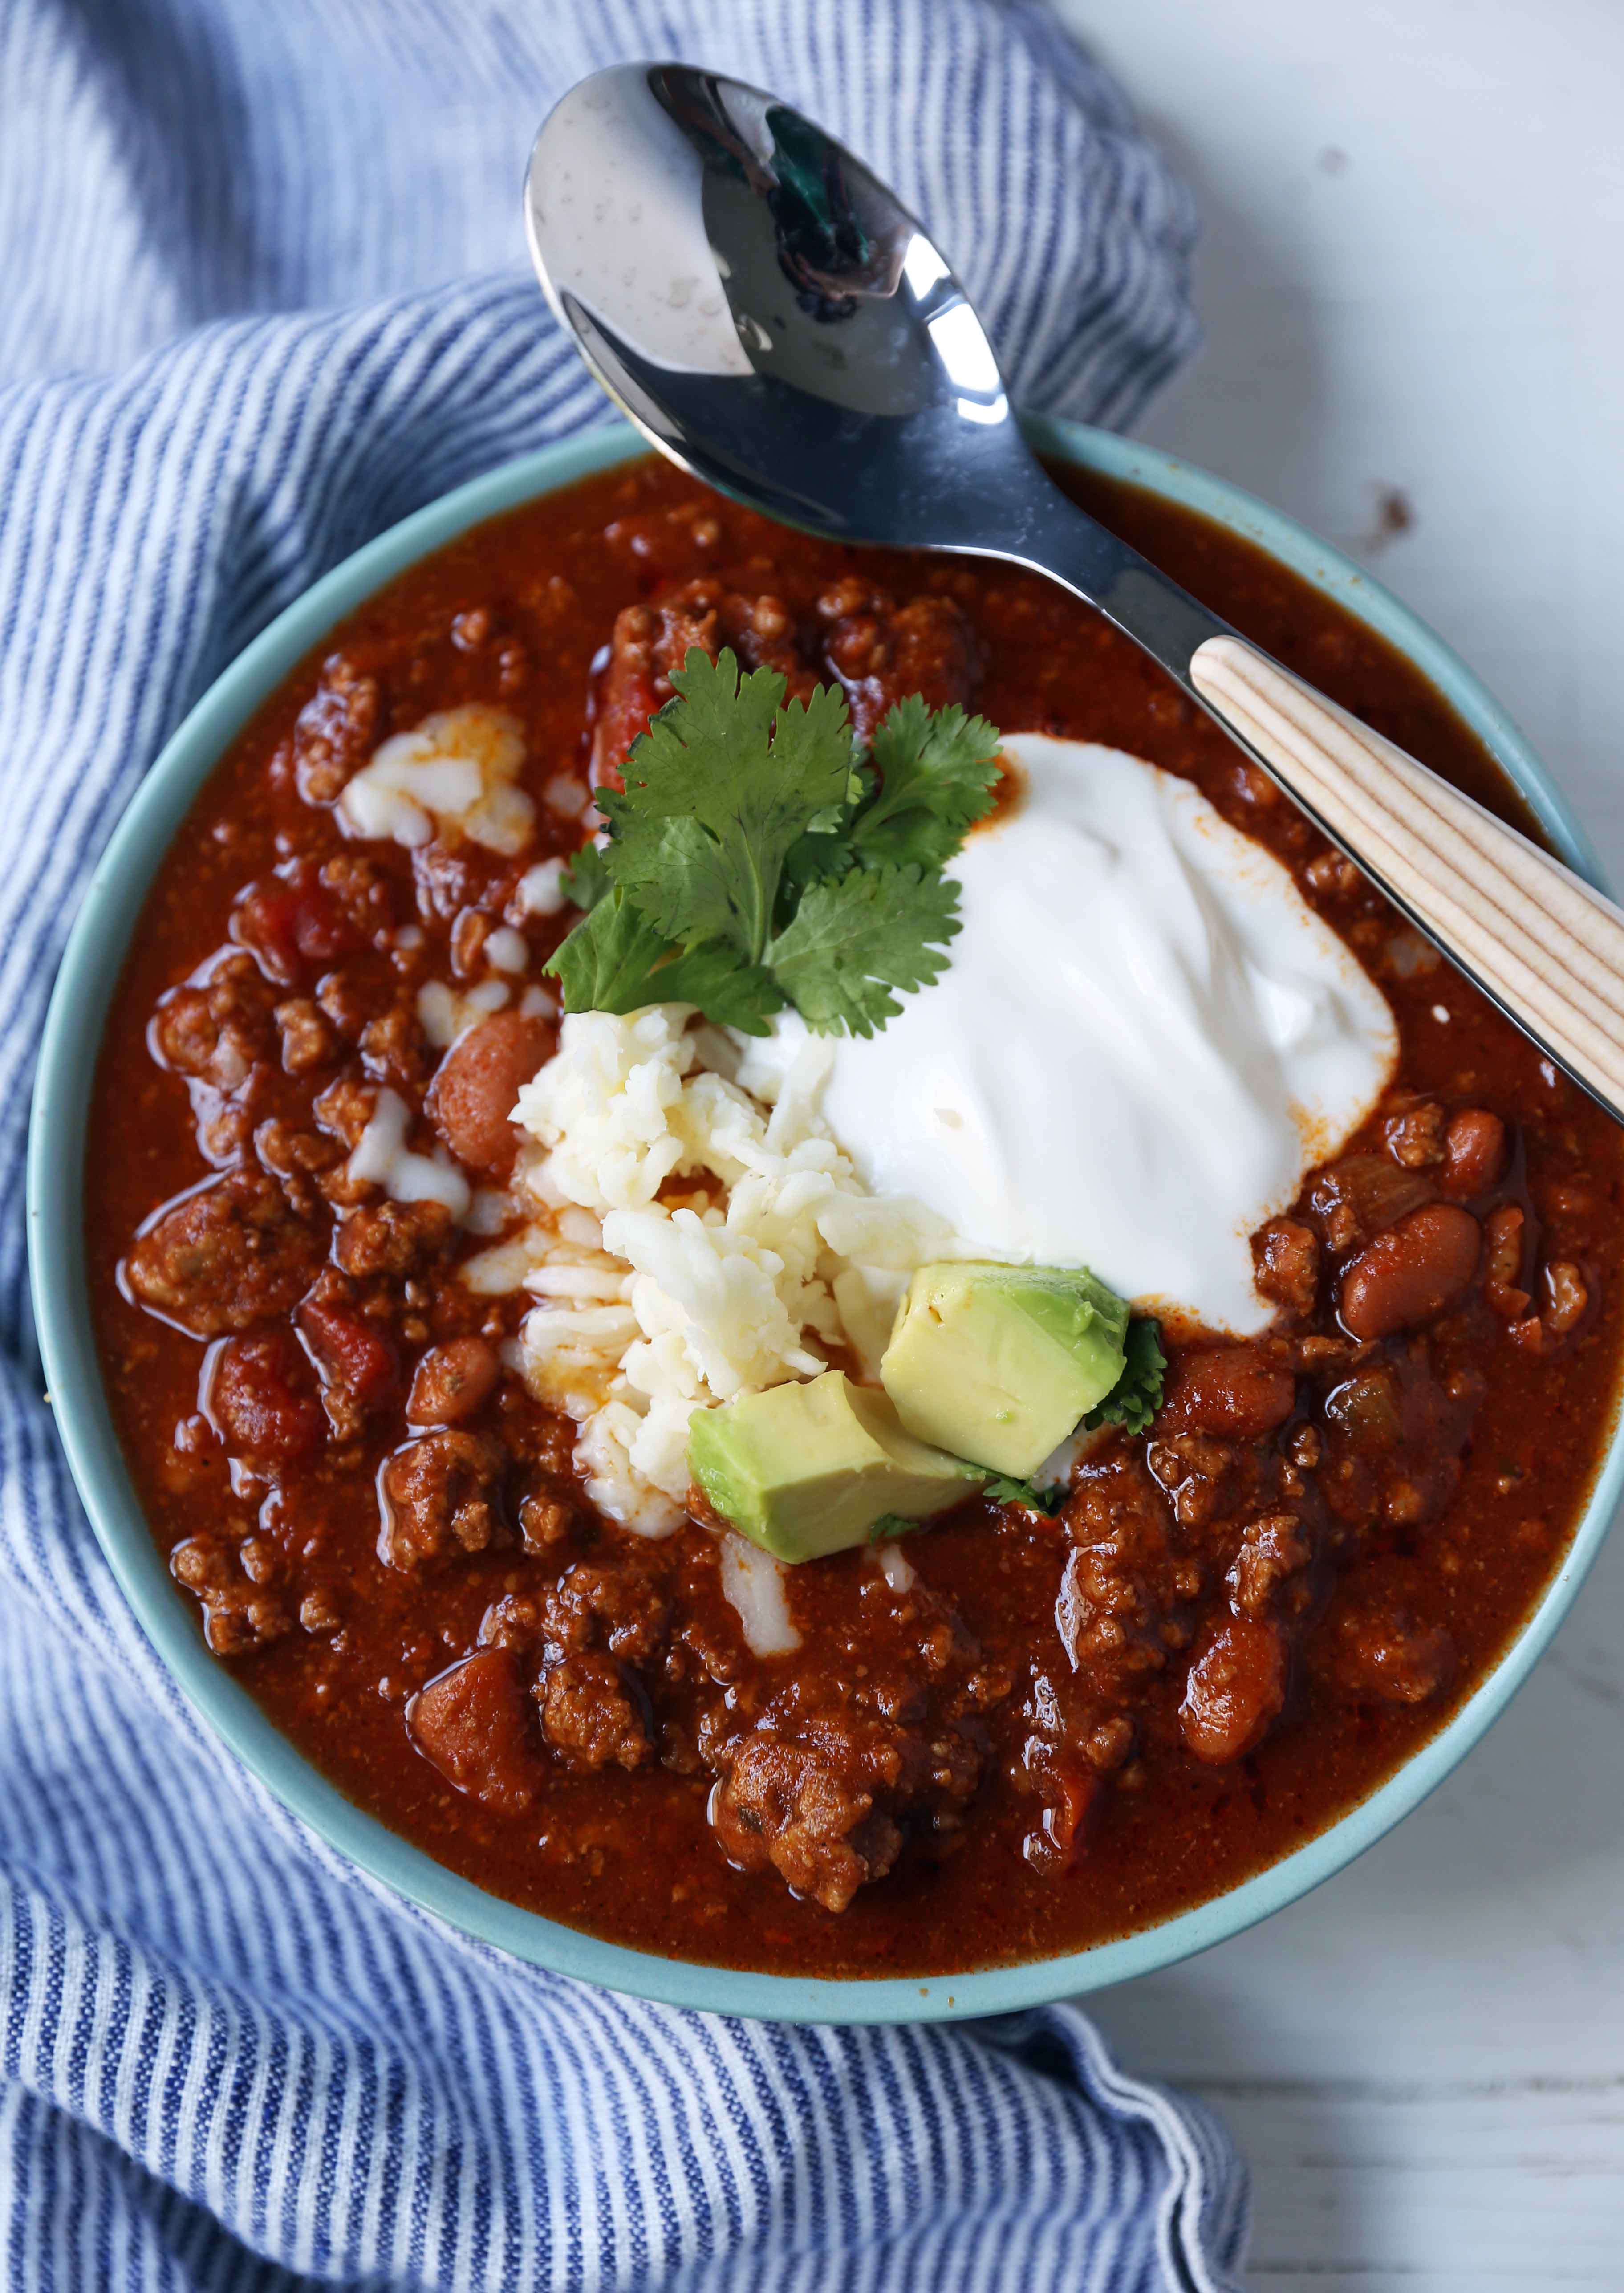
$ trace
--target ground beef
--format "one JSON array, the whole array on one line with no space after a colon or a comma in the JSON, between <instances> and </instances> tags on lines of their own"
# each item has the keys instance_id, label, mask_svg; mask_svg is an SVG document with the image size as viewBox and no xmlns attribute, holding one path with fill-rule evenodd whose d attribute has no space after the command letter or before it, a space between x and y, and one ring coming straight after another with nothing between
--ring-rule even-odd
<instances>
[{"instance_id":1,"label":"ground beef","mask_svg":"<svg viewBox=\"0 0 1624 2293\"><path fill-rule=\"evenodd\" d=\"M244 1654L283 1638L292 1628L292 1618L283 1600L246 1575L239 1560L222 1538L198 1535L181 1543L170 1552L170 1569L174 1577L198 1598L204 1612L205 1637L212 1652L222 1657Z\"/></svg>"},{"instance_id":2,"label":"ground beef","mask_svg":"<svg viewBox=\"0 0 1624 2293\"><path fill-rule=\"evenodd\" d=\"M368 1019L359 1033L358 1046L368 1077L412 1096L420 1090L431 1065L426 1041L416 1011L406 1005L397 1005Z\"/></svg>"},{"instance_id":3,"label":"ground beef","mask_svg":"<svg viewBox=\"0 0 1624 2293\"><path fill-rule=\"evenodd\" d=\"M460 1430L429 1434L397 1450L383 1469L380 1485L382 1501L379 1554L388 1565L404 1569L460 1552L478 1552L505 1538L499 1494L505 1460L500 1447L485 1437Z\"/></svg>"},{"instance_id":4,"label":"ground beef","mask_svg":"<svg viewBox=\"0 0 1624 2293\"><path fill-rule=\"evenodd\" d=\"M1434 1100L1420 1100L1407 1105L1389 1115L1383 1125L1384 1140L1393 1158L1405 1169L1420 1170L1442 1163L1446 1156L1445 1122L1442 1107Z\"/></svg>"},{"instance_id":5,"label":"ground beef","mask_svg":"<svg viewBox=\"0 0 1624 2293\"><path fill-rule=\"evenodd\" d=\"M810 1674L771 1702L750 1731L731 1738L703 1730L702 1749L717 1778L709 1803L710 1822L725 1855L742 1870L773 1868L795 1890L833 1911L844 1910L859 1887L884 1876L894 1865L909 1823L953 1827L979 1784L982 1754L967 1725L932 1720L927 1694L918 1683L898 1683L901 1693L875 1682L860 1699L830 1680Z\"/></svg>"},{"instance_id":6,"label":"ground beef","mask_svg":"<svg viewBox=\"0 0 1624 2293\"><path fill-rule=\"evenodd\" d=\"M547 1742L566 1766L592 1772L612 1765L629 1770L643 1764L654 1755L648 1698L632 1669L603 1651L590 1651L563 1657L545 1668L535 1688Z\"/></svg>"},{"instance_id":7,"label":"ground beef","mask_svg":"<svg viewBox=\"0 0 1624 2293\"><path fill-rule=\"evenodd\" d=\"M340 1049L333 1027L316 1002L308 997L297 997L276 1004L273 1016L280 1034L282 1065L288 1074L304 1074L333 1060Z\"/></svg>"},{"instance_id":8,"label":"ground beef","mask_svg":"<svg viewBox=\"0 0 1624 2293\"><path fill-rule=\"evenodd\" d=\"M895 701L919 693L933 709L971 701L978 679L974 636L960 607L949 597L927 596L899 606L893 596L854 576L836 583L819 598L815 622L798 631L780 600L769 594L750 598L703 578L670 590L649 604L626 607L617 620L600 691L593 752L594 783L617 787L630 744L672 693L670 677L694 646L714 660L726 645L745 669L768 666L784 677L788 698L804 700L819 682L838 684L846 694L856 737L866 744Z\"/></svg>"},{"instance_id":9,"label":"ground beef","mask_svg":"<svg viewBox=\"0 0 1624 2293\"><path fill-rule=\"evenodd\" d=\"M895 701L917 693L933 709L971 701L977 680L974 640L966 618L953 599L937 596L918 597L899 609L891 595L852 576L835 585L819 600L823 660L845 690L857 738L866 744Z\"/></svg>"},{"instance_id":10,"label":"ground beef","mask_svg":"<svg viewBox=\"0 0 1624 2293\"><path fill-rule=\"evenodd\" d=\"M624 1552L615 1557L577 1561L549 1590L542 1614L545 1637L560 1651L576 1652L601 1646L630 1663L650 1663L663 1644L669 1625L670 1608L648 1565L634 1553Z\"/></svg>"},{"instance_id":11,"label":"ground beef","mask_svg":"<svg viewBox=\"0 0 1624 2293\"><path fill-rule=\"evenodd\" d=\"M1240 1446L1204 1434L1184 1433L1157 1439L1146 1454L1151 1472L1169 1498L1176 1521L1184 1528L1200 1528L1221 1512L1232 1510L1235 1500L1235 1480L1243 1458Z\"/></svg>"},{"instance_id":12,"label":"ground beef","mask_svg":"<svg viewBox=\"0 0 1624 2293\"><path fill-rule=\"evenodd\" d=\"M785 677L788 697L805 699L818 681L816 672L796 648L790 617L773 596L746 597L703 578L668 591L650 604L627 606L616 620L599 693L592 756L593 784L618 788L627 752L653 714L672 698L671 672L681 669L691 647L715 660L724 647L731 648L745 671L767 666Z\"/></svg>"},{"instance_id":13,"label":"ground beef","mask_svg":"<svg viewBox=\"0 0 1624 2293\"><path fill-rule=\"evenodd\" d=\"M294 1211L281 1186L262 1169L252 1166L235 1168L168 1206L136 1241L125 1262L129 1286L140 1300L197 1336L209 1338L246 1331L256 1323L287 1312L306 1288L321 1260L322 1240Z\"/></svg>"},{"instance_id":14,"label":"ground beef","mask_svg":"<svg viewBox=\"0 0 1624 2293\"><path fill-rule=\"evenodd\" d=\"M150 1028L153 1051L171 1071L225 1094L233 1091L246 1081L255 1063L270 1055L271 993L249 955L233 952L214 963L205 981L175 988L160 1001Z\"/></svg>"},{"instance_id":15,"label":"ground beef","mask_svg":"<svg viewBox=\"0 0 1624 2293\"><path fill-rule=\"evenodd\" d=\"M327 804L335 799L354 771L366 761L380 731L380 692L375 677L360 673L341 652L324 661L316 692L299 714L292 740L292 762L299 792L308 803Z\"/></svg>"},{"instance_id":16,"label":"ground beef","mask_svg":"<svg viewBox=\"0 0 1624 2293\"><path fill-rule=\"evenodd\" d=\"M1310 1227L1282 1218L1265 1226L1253 1239L1256 1285L1263 1295L1294 1316L1305 1317L1313 1312L1318 1292L1320 1248L1317 1237Z\"/></svg>"},{"instance_id":17,"label":"ground beef","mask_svg":"<svg viewBox=\"0 0 1624 2293\"><path fill-rule=\"evenodd\" d=\"M442 1203L429 1200L404 1203L386 1200L356 1209L340 1221L333 1239L334 1258L343 1272L353 1277L400 1276L416 1271L439 1256L451 1237L454 1222L449 1210Z\"/></svg>"},{"instance_id":18,"label":"ground beef","mask_svg":"<svg viewBox=\"0 0 1624 2293\"><path fill-rule=\"evenodd\" d=\"M1088 1696L1109 1706L1126 1700L1140 1678L1164 1666L1191 1598L1200 1587L1200 1570L1186 1556L1168 1506L1147 1471L1124 1460L1119 1468L1088 1482L1068 1511L1068 1527L1076 1541L1063 1568L1055 1609L1056 1630L1067 1658Z\"/></svg>"},{"instance_id":19,"label":"ground beef","mask_svg":"<svg viewBox=\"0 0 1624 2293\"><path fill-rule=\"evenodd\" d=\"M1278 1602L1288 1601L1304 1589L1304 1574L1313 1555L1310 1542L1297 1514L1278 1512L1253 1521L1243 1530L1240 1550L1226 1577L1233 1607L1243 1616L1254 1618L1264 1616Z\"/></svg>"}]
</instances>

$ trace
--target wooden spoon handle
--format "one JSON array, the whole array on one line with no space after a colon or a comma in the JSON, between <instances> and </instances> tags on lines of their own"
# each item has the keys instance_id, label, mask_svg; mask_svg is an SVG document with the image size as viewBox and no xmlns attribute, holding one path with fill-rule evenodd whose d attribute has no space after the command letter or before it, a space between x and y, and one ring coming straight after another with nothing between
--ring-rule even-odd
<instances>
[{"instance_id":1,"label":"wooden spoon handle","mask_svg":"<svg viewBox=\"0 0 1624 2293\"><path fill-rule=\"evenodd\" d=\"M1190 681L1207 705L1261 757L1281 783L1443 950L1535 1040L1624 1120L1624 913L1565 867L1239 637L1220 635L1203 641L1190 661Z\"/></svg>"}]
</instances>

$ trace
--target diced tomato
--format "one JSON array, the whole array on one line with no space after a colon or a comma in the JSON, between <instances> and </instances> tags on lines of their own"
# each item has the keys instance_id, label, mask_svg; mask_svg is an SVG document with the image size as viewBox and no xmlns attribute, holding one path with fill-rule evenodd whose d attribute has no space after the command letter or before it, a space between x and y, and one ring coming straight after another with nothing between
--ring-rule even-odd
<instances>
[{"instance_id":1,"label":"diced tomato","mask_svg":"<svg viewBox=\"0 0 1624 2293\"><path fill-rule=\"evenodd\" d=\"M360 1316L319 1298L307 1298L297 1309L299 1325L328 1380L342 1382L363 1408L376 1408L392 1398L400 1381L396 1351L391 1341Z\"/></svg>"},{"instance_id":2,"label":"diced tomato","mask_svg":"<svg viewBox=\"0 0 1624 2293\"><path fill-rule=\"evenodd\" d=\"M514 1655L504 1647L489 1647L470 1653L425 1685L407 1705L406 1722L416 1747L453 1786L502 1814L520 1814L529 1807L545 1778L545 1766L532 1705L524 1691Z\"/></svg>"},{"instance_id":3,"label":"diced tomato","mask_svg":"<svg viewBox=\"0 0 1624 2293\"><path fill-rule=\"evenodd\" d=\"M231 1454L264 1462L297 1462L307 1459L321 1447L327 1424L314 1391L311 1366L286 1329L226 1340L213 1357L205 1378L206 1413Z\"/></svg>"},{"instance_id":4,"label":"diced tomato","mask_svg":"<svg viewBox=\"0 0 1624 2293\"><path fill-rule=\"evenodd\" d=\"M240 895L232 912L230 929L233 939L250 949L273 980L287 986L299 983L306 966L324 968L359 944L355 929L332 890L322 883L310 862L290 862L273 877L250 883Z\"/></svg>"}]
</instances>

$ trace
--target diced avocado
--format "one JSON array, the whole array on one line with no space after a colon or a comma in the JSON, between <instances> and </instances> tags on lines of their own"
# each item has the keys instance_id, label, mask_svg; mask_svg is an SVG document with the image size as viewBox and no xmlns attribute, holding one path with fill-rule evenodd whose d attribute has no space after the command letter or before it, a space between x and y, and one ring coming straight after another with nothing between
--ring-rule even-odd
<instances>
[{"instance_id":1,"label":"diced avocado","mask_svg":"<svg viewBox=\"0 0 1624 2293\"><path fill-rule=\"evenodd\" d=\"M689 1463L710 1506L736 1529L782 1561L799 1562L865 1543L875 1522L890 1514L915 1522L975 1495L986 1478L975 1467L914 1438L902 1428L885 1394L857 1385L834 1370L809 1381L781 1384L695 1414L690 1426Z\"/></svg>"},{"instance_id":2,"label":"diced avocado","mask_svg":"<svg viewBox=\"0 0 1624 2293\"><path fill-rule=\"evenodd\" d=\"M927 1264L914 1276L881 1364L881 1379L904 1428L922 1440L942 1444L1003 1474L1029 1478L1115 1385L1124 1366L1128 1305L1087 1271L965 1261Z\"/></svg>"}]
</instances>

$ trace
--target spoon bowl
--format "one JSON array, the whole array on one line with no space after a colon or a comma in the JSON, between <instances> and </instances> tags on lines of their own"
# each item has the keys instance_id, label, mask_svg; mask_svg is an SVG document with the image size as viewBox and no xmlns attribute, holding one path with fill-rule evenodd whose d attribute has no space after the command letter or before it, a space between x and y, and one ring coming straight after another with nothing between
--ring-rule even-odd
<instances>
[{"instance_id":1,"label":"spoon bowl","mask_svg":"<svg viewBox=\"0 0 1624 2293\"><path fill-rule=\"evenodd\" d=\"M1041 475L1014 420L991 344L949 267L917 221L871 172L796 112L763 92L685 66L632 64L608 69L575 87L548 117L531 154L524 203L531 252L549 296L602 385L662 449L699 478L786 522L844 541L985 549L989 497L1024 501Z\"/></svg>"},{"instance_id":2,"label":"spoon bowl","mask_svg":"<svg viewBox=\"0 0 1624 2293\"><path fill-rule=\"evenodd\" d=\"M1047 574L1094 605L1150 652L1395 904L1580 1085L1624 1119L1624 914L1570 871L1283 668L1062 495L1025 444L991 344L942 251L875 174L807 117L768 93L712 72L674 63L631 63L602 70L571 89L543 125L530 156L524 201L530 252L546 293L598 379L656 445L700 480L784 523L841 540L994 555Z\"/></svg>"}]
</instances>

